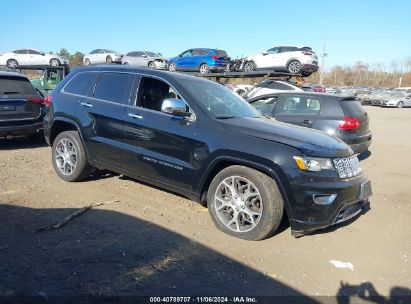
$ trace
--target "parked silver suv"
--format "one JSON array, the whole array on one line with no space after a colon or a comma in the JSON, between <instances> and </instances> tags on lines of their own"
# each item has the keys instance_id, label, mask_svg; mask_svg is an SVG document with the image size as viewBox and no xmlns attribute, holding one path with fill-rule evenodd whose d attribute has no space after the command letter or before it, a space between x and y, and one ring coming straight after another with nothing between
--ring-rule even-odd
<instances>
[{"instance_id":1,"label":"parked silver suv","mask_svg":"<svg viewBox=\"0 0 411 304\"><path fill-rule=\"evenodd\" d=\"M306 46L277 46L258 54L247 57L243 67L245 71L252 71L258 69L273 69L277 71L285 71L296 74L299 73L306 77L318 70L318 56L313 52L311 48Z\"/></svg>"}]
</instances>

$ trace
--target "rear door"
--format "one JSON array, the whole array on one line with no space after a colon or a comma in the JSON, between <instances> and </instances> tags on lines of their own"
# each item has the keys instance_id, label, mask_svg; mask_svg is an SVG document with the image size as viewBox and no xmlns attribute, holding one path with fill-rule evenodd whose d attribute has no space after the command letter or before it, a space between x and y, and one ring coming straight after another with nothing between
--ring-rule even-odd
<instances>
[{"instance_id":1,"label":"rear door","mask_svg":"<svg viewBox=\"0 0 411 304\"><path fill-rule=\"evenodd\" d=\"M311 128L315 124L317 120L321 118L322 102L321 98L316 96L292 94L288 94L282 96L280 103L276 109L275 118L280 121L288 123L302 126Z\"/></svg>"},{"instance_id":2,"label":"rear door","mask_svg":"<svg viewBox=\"0 0 411 304\"><path fill-rule=\"evenodd\" d=\"M101 167L109 167L121 168L124 123L123 122L127 106L129 105L130 96L135 79L135 74L130 73L102 72L99 76L96 84L87 92L87 96L79 99L80 106L78 108L76 115L83 124L84 135L88 144L90 156L94 161L104 165Z\"/></svg>"},{"instance_id":3,"label":"rear door","mask_svg":"<svg viewBox=\"0 0 411 304\"><path fill-rule=\"evenodd\" d=\"M39 95L31 83L27 78L16 76L0 75L0 125L6 126L13 122L21 121L34 120L40 117L41 113L41 105L42 101Z\"/></svg>"}]
</instances>

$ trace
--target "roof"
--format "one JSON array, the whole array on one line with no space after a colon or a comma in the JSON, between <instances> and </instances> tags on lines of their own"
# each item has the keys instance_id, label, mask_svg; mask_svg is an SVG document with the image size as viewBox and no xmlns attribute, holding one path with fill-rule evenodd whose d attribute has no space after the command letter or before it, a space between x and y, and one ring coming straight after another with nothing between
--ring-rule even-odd
<instances>
[{"instance_id":1,"label":"roof","mask_svg":"<svg viewBox=\"0 0 411 304\"><path fill-rule=\"evenodd\" d=\"M15 72L0 71L0 76L7 76L18 77L28 79L25 75Z\"/></svg>"},{"instance_id":2,"label":"roof","mask_svg":"<svg viewBox=\"0 0 411 304\"><path fill-rule=\"evenodd\" d=\"M296 94L300 95L315 96L323 97L334 98L342 100L345 100L355 98L355 96L345 96L334 94L324 93L320 92L306 91L284 91L280 92L277 92L265 94L263 96L276 95L296 95ZM262 96L257 96L259 97L255 97L256 98L261 98ZM254 97L253 98L250 99L254 99Z\"/></svg>"}]
</instances>

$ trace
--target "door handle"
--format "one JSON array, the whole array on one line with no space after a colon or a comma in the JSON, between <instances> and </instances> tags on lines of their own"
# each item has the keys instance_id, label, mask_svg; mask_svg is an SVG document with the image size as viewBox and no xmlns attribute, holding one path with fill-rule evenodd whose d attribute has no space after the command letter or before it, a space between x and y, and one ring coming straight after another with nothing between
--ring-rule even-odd
<instances>
[{"instance_id":1,"label":"door handle","mask_svg":"<svg viewBox=\"0 0 411 304\"><path fill-rule=\"evenodd\" d=\"M128 116L136 119L142 119L143 117L143 116L136 114L132 113L128 113Z\"/></svg>"},{"instance_id":2,"label":"door handle","mask_svg":"<svg viewBox=\"0 0 411 304\"><path fill-rule=\"evenodd\" d=\"M85 107L93 107L93 105L87 102L80 102L81 105Z\"/></svg>"},{"instance_id":3,"label":"door handle","mask_svg":"<svg viewBox=\"0 0 411 304\"><path fill-rule=\"evenodd\" d=\"M310 124L313 122L310 120L303 120L303 123L306 124Z\"/></svg>"}]
</instances>

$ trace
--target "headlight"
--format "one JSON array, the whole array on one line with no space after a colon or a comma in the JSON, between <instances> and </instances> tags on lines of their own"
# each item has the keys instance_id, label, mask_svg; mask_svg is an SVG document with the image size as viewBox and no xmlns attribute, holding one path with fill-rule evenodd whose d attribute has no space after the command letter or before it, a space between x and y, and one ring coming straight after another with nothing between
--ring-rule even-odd
<instances>
[{"instance_id":1,"label":"headlight","mask_svg":"<svg viewBox=\"0 0 411 304\"><path fill-rule=\"evenodd\" d=\"M293 157L297 165L297 166L300 170L317 172L326 169L334 169L332 162L330 159L324 158L304 157L295 156Z\"/></svg>"}]
</instances>

